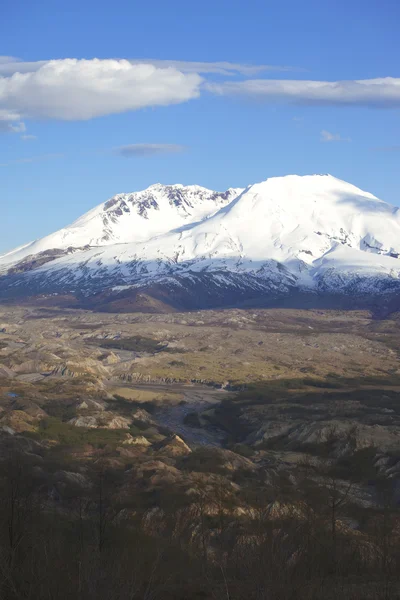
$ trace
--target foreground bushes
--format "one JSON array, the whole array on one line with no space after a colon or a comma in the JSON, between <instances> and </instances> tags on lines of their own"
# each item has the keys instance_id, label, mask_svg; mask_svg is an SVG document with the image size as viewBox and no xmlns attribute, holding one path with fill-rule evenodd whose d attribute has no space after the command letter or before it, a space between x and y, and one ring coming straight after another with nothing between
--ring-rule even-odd
<instances>
[{"instance_id":1,"label":"foreground bushes","mask_svg":"<svg viewBox=\"0 0 400 600\"><path fill-rule=\"evenodd\" d=\"M379 508L363 508L351 506L351 484L342 485L333 472L328 472L323 485L316 484L309 476L309 466L299 467L300 476L295 487L281 474L269 486L252 475L242 481L242 489L230 485L219 473L222 465L213 463L215 452L206 449L194 453L184 465L197 473L190 491L173 485L150 491L137 476L135 465L113 468L107 459L76 465L65 453L61 457L42 447L19 447L13 442L2 448L0 466L0 599L5 600L135 600L186 600L190 599L243 600L391 599L400 598L398 575L400 564L400 518L394 498L392 480L381 480L376 485ZM210 466L213 474L204 481L201 476Z\"/></svg>"}]
</instances>

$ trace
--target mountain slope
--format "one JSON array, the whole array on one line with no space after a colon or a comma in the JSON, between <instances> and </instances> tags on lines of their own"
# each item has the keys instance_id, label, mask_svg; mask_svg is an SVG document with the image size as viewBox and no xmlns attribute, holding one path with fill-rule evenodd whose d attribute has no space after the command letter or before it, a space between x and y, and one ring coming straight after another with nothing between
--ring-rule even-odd
<instances>
[{"instance_id":1,"label":"mountain slope","mask_svg":"<svg viewBox=\"0 0 400 600\"><path fill-rule=\"evenodd\" d=\"M219 194L198 186L152 186L143 192L120 194L89 212L67 228L0 257L0 291L2 295L70 292L87 296L100 293L125 294L128 289L157 288L159 294L181 299L178 304L184 308L186 297L198 298L199 305L224 305L262 296L288 294L305 289L313 292L375 295L400 288L400 211L372 195L329 175L273 177L243 190L231 189Z\"/></svg>"},{"instance_id":2,"label":"mountain slope","mask_svg":"<svg viewBox=\"0 0 400 600\"><path fill-rule=\"evenodd\" d=\"M241 189L230 189L223 193L215 192L199 186L183 186L179 184L168 186L155 184L145 190L128 194L118 194L90 211L68 226L50 235L14 250L0 257L0 266L15 263L27 257L54 249L65 250L90 246L103 246L115 243L130 243L148 239L155 235L165 233L188 222L192 223L206 218L228 203L242 191Z\"/></svg>"}]
</instances>

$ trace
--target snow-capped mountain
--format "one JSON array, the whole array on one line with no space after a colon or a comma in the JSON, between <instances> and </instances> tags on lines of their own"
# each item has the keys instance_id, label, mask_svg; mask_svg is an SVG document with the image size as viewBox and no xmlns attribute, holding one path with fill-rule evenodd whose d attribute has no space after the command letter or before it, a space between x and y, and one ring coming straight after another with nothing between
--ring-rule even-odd
<instances>
[{"instance_id":1,"label":"snow-capped mountain","mask_svg":"<svg viewBox=\"0 0 400 600\"><path fill-rule=\"evenodd\" d=\"M119 194L92 210L64 229L6 254L0 257L0 294L5 295L65 293L88 296L105 292L117 294L150 288L171 301L177 296L184 306L187 293L198 302L193 305L233 304L240 300L271 295L288 294L296 290L309 290L320 293L367 294L376 295L400 288L400 210L350 184L327 175L276 177L243 189L230 189L223 193L211 191L198 186L154 185L141 192Z\"/></svg>"},{"instance_id":2,"label":"snow-capped mountain","mask_svg":"<svg viewBox=\"0 0 400 600\"><path fill-rule=\"evenodd\" d=\"M118 194L90 211L68 226L54 233L26 245L0 257L0 266L4 259L7 263L16 262L29 255L34 255L52 249L82 248L86 246L103 246L112 244L144 241L188 223L200 221L212 215L243 191L242 189L230 189L223 193L216 192L197 186L169 185L154 184L144 191L127 194Z\"/></svg>"}]
</instances>

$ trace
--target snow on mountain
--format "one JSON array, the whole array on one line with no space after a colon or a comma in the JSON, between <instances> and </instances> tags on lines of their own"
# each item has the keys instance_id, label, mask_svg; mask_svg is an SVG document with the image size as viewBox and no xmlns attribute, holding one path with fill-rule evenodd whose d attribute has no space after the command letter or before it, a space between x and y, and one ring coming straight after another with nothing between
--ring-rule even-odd
<instances>
[{"instance_id":1,"label":"snow on mountain","mask_svg":"<svg viewBox=\"0 0 400 600\"><path fill-rule=\"evenodd\" d=\"M117 243L126 243L142 241L188 223L200 221L208 217L227 204L243 190L239 189L230 189L222 193L212 191L198 186L168 185L155 184L143 191L125 194L118 194L90 211L65 228L36 241L16 249L0 257L0 265L14 263L30 255L34 255L52 249L83 248L87 246L104 246Z\"/></svg>"},{"instance_id":2,"label":"snow on mountain","mask_svg":"<svg viewBox=\"0 0 400 600\"><path fill-rule=\"evenodd\" d=\"M86 294L96 293L110 287L118 290L157 283L171 286L212 285L213 291L234 288L259 294L271 292L287 293L294 288L350 293L379 293L400 285L400 210L350 184L329 175L299 176L292 175L268 179L243 190L231 189L223 193L213 192L197 186L152 186L145 191L118 195L89 212L67 228L0 257L0 272L9 273L0 280L0 289L34 289L38 291L80 291Z\"/></svg>"}]
</instances>

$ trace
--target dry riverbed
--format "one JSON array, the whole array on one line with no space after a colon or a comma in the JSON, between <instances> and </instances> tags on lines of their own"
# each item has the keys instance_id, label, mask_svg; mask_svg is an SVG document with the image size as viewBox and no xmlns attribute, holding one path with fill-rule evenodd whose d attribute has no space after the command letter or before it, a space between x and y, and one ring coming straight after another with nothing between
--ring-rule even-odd
<instances>
[{"instance_id":1,"label":"dry riverbed","mask_svg":"<svg viewBox=\"0 0 400 600\"><path fill-rule=\"evenodd\" d=\"M195 427L185 423L186 417L192 413L199 414L212 409L226 397L232 396L232 392L220 389L216 389L205 386L176 384L166 385L149 385L138 386L111 386L109 391L114 395L119 396L136 403L151 403L154 407L152 417L156 423L169 429L181 437L192 446L202 445L221 446L225 435L223 431L210 425L203 427Z\"/></svg>"}]
</instances>

